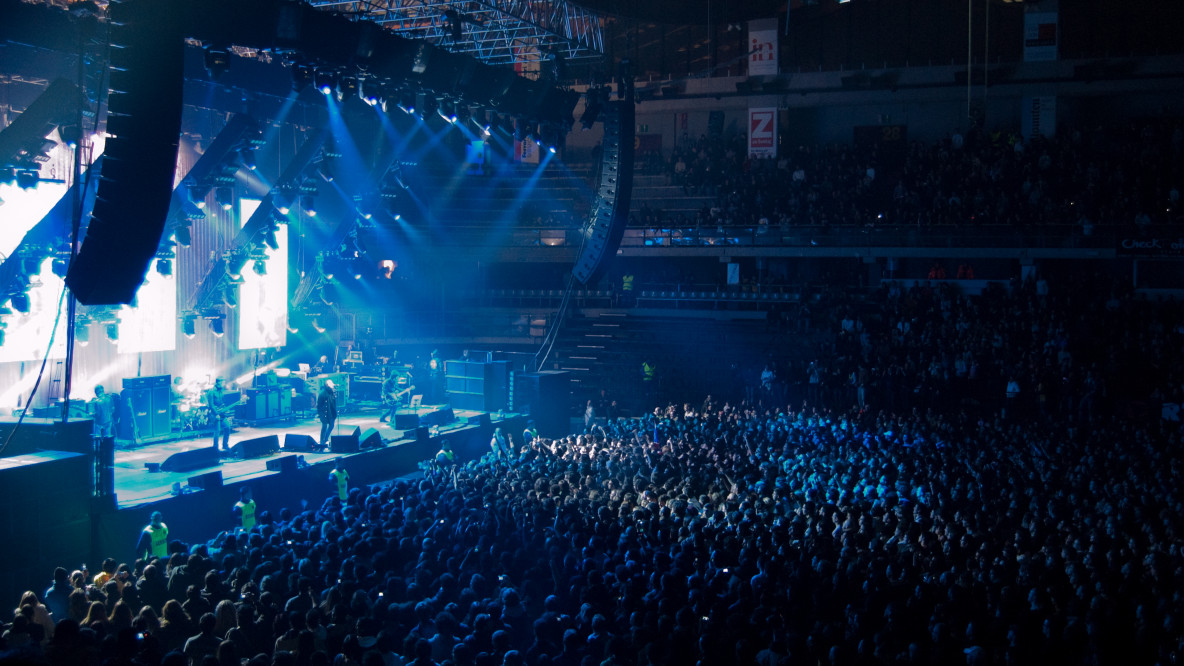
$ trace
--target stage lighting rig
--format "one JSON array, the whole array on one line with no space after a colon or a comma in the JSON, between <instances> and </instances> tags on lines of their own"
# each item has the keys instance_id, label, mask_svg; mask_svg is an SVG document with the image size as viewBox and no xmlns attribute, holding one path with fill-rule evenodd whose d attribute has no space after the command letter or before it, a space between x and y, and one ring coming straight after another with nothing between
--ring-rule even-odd
<instances>
[{"instance_id":1,"label":"stage lighting rig","mask_svg":"<svg viewBox=\"0 0 1184 666\"><path fill-rule=\"evenodd\" d=\"M215 189L215 200L222 209L229 212L234 206L234 195L233 188L229 187L223 186Z\"/></svg>"},{"instance_id":2,"label":"stage lighting rig","mask_svg":"<svg viewBox=\"0 0 1184 666\"><path fill-rule=\"evenodd\" d=\"M216 337L223 337L225 330L225 318L221 315L209 318L209 325L211 330Z\"/></svg>"},{"instance_id":3,"label":"stage lighting rig","mask_svg":"<svg viewBox=\"0 0 1184 666\"><path fill-rule=\"evenodd\" d=\"M75 324L74 338L75 342L81 346L87 346L89 342L89 327L91 322L89 318L85 317L76 317Z\"/></svg>"},{"instance_id":4,"label":"stage lighting rig","mask_svg":"<svg viewBox=\"0 0 1184 666\"><path fill-rule=\"evenodd\" d=\"M187 313L182 316L182 333L188 338L193 338L196 334L196 315L191 313Z\"/></svg>"}]
</instances>

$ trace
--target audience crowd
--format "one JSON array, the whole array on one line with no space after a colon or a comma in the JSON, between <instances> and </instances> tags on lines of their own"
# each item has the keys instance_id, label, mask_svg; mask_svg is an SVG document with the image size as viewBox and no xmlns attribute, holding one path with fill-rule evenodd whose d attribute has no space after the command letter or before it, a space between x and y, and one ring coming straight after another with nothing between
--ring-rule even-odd
<instances>
[{"instance_id":1,"label":"audience crowd","mask_svg":"<svg viewBox=\"0 0 1184 666\"><path fill-rule=\"evenodd\" d=\"M1037 136L1027 139L1014 132L967 132L932 142L905 139L899 127L893 140L827 145L805 145L783 150L777 158L748 158L744 135L733 133L682 141L667 159L665 170L672 184L683 186L684 194L715 198L692 218L643 205L632 223L646 227L878 226L949 227L1075 225L1080 233L1089 234L1097 224L1118 225L1143 230L1159 224L1182 222L1180 191L1184 178L1184 129L1178 120L1160 120L1116 126L1062 129L1052 138Z\"/></svg>"},{"instance_id":2,"label":"audience crowd","mask_svg":"<svg viewBox=\"0 0 1184 666\"><path fill-rule=\"evenodd\" d=\"M870 665L1176 664L1184 657L1184 472L1179 421L1160 417L1159 403L1184 400L1184 308L1138 299L1129 288L1098 277L1060 286L1035 277L971 297L946 284L884 286L869 308L843 298L823 299L804 321L832 334L814 359L791 367L775 354L760 374L719 379L718 399L656 408L638 418L600 418L590 405L583 433L573 436L508 438L484 458L416 480L355 488L316 507L260 514L256 527L196 544L170 543L168 557L104 562L100 572L54 570L48 588L25 592L0 636L0 662L60 666L549 666L681 664ZM1050 140L970 133L931 144L910 142L888 157L883 146L801 148L775 161L749 161L737 143L702 140L671 155L670 176L690 193L718 198L697 224L924 225L1095 223L1160 224L1178 216L1182 139L1178 124L1067 131Z\"/></svg>"},{"instance_id":3,"label":"audience crowd","mask_svg":"<svg viewBox=\"0 0 1184 666\"><path fill-rule=\"evenodd\" d=\"M558 438L527 437L448 473L351 490L344 503L335 495L318 508L262 516L255 529L191 546L174 541L168 558L105 563L98 575L57 569L48 590L24 594L1 639L8 663L197 666L299 666L673 664L1171 664L1184 651L1181 429L1156 413L1133 415L1121 407L1123 364L1138 351L1164 365L1155 373L1139 368L1147 397L1178 398L1182 312L1173 305L1142 303L1120 290L1018 286L968 299L946 288L889 288L881 317L867 321L839 303L821 318L837 329L832 361L854 371L855 385L820 385L802 404L777 402L774 370L761 374L762 388L748 396L657 409L639 418L589 419L583 434ZM1046 377L1071 382L1047 398L1018 401Z\"/></svg>"}]
</instances>

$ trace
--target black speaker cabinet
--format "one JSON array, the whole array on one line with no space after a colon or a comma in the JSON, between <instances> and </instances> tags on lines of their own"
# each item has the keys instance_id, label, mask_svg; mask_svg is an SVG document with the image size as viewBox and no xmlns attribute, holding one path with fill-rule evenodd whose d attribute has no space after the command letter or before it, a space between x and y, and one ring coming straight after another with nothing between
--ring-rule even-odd
<instances>
[{"instance_id":1,"label":"black speaker cabinet","mask_svg":"<svg viewBox=\"0 0 1184 666\"><path fill-rule=\"evenodd\" d=\"M312 451L319 447L316 439L310 435L290 434L286 434L283 443L283 449L286 451L301 451L305 452Z\"/></svg>"},{"instance_id":2,"label":"black speaker cabinet","mask_svg":"<svg viewBox=\"0 0 1184 666\"><path fill-rule=\"evenodd\" d=\"M231 453L232 457L245 459L265 457L279 451L279 439L277 435L270 435L268 436L244 440L235 444L232 448Z\"/></svg>"},{"instance_id":3,"label":"black speaker cabinet","mask_svg":"<svg viewBox=\"0 0 1184 666\"><path fill-rule=\"evenodd\" d=\"M267 470L284 473L296 471L298 467L298 458L294 455L284 455L270 459L266 463Z\"/></svg>"},{"instance_id":4,"label":"black speaker cabinet","mask_svg":"<svg viewBox=\"0 0 1184 666\"><path fill-rule=\"evenodd\" d=\"M206 490L222 487L223 483L222 471L217 470L194 476L188 478L188 485L191 487Z\"/></svg>"},{"instance_id":5,"label":"black speaker cabinet","mask_svg":"<svg viewBox=\"0 0 1184 666\"><path fill-rule=\"evenodd\" d=\"M384 444L382 437L378 430L371 428L366 429L360 437L360 446L362 449L381 448Z\"/></svg>"},{"instance_id":6,"label":"black speaker cabinet","mask_svg":"<svg viewBox=\"0 0 1184 666\"><path fill-rule=\"evenodd\" d=\"M396 412L394 419L394 428L398 430L410 430L419 427L420 421L419 417L417 413L402 413Z\"/></svg>"},{"instance_id":7,"label":"black speaker cabinet","mask_svg":"<svg viewBox=\"0 0 1184 666\"><path fill-rule=\"evenodd\" d=\"M192 470L220 466L220 461L217 451L211 446L180 452L168 457L160 466L161 471L170 472L186 472Z\"/></svg>"},{"instance_id":8,"label":"black speaker cabinet","mask_svg":"<svg viewBox=\"0 0 1184 666\"><path fill-rule=\"evenodd\" d=\"M354 431L347 435L338 435L332 436L330 443L330 449L332 453L356 453L359 451L361 430L359 427L355 427Z\"/></svg>"}]
</instances>

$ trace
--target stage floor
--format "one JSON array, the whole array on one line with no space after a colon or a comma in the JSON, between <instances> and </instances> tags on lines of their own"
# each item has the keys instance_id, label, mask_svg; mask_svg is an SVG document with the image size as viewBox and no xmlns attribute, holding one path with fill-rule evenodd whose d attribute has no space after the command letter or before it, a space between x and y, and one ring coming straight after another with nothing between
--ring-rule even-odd
<instances>
[{"instance_id":1,"label":"stage floor","mask_svg":"<svg viewBox=\"0 0 1184 666\"><path fill-rule=\"evenodd\" d=\"M115 453L114 482L117 509L131 508L165 499L173 495L173 484L178 483L185 488L190 477L210 471L221 470L224 484L235 483L274 473L266 468L267 461L280 455L296 454L304 457L310 465L353 454L280 451L272 456L242 460L223 457L221 465L180 472L149 472L146 463L161 463L171 455L185 451L213 446L212 436L209 432L194 436L178 435L183 438L131 448L117 448ZM378 419L385 410L378 406L368 407L363 406L339 417L334 434L348 434L356 427L377 429L388 447L414 441L416 430L395 430L390 423L379 423ZM258 427L235 426L230 438L230 447L243 440L278 434L282 445L285 434L309 435L319 439L321 425L313 415L302 419L298 418ZM455 421L439 427L441 435L470 427L469 419L483 412L454 409ZM447 405L421 406L418 411L421 416L447 408Z\"/></svg>"}]
</instances>

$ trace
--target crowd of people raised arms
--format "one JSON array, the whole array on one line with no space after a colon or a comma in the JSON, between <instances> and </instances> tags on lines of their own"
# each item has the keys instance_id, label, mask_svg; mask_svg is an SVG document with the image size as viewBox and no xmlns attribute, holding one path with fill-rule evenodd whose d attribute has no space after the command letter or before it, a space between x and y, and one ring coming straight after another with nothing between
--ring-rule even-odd
<instances>
[{"instance_id":1,"label":"crowd of people raised arms","mask_svg":"<svg viewBox=\"0 0 1184 666\"><path fill-rule=\"evenodd\" d=\"M592 419L584 433L555 439L508 437L502 450L445 473L369 487L326 486L324 504L297 511L258 512L253 529L192 545L170 542L166 556L108 561L97 576L57 569L49 589L26 592L3 633L4 659L36 664L134 664L138 666L299 666L677 664L928 664L1173 664L1184 651L1181 429L1156 411L1133 414L1121 367L1133 350L1162 352L1140 395L1178 400L1182 312L1176 305L1140 302L1130 291L1054 287L1047 294L1025 289L973 298L911 288L892 295L883 320L863 323L839 306L823 317L837 332L833 358L818 363L848 363L830 388L819 388L803 403L777 402L773 389L742 395L660 408L636 418ZM1076 378L1041 402L1034 386L1044 376ZM871 390L848 388L846 369L862 366ZM900 384L880 386L880 367L901 369ZM1103 331L1078 318L1092 313L1114 327Z\"/></svg>"}]
</instances>

